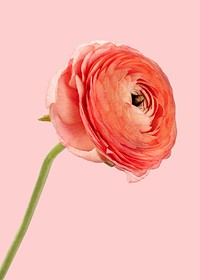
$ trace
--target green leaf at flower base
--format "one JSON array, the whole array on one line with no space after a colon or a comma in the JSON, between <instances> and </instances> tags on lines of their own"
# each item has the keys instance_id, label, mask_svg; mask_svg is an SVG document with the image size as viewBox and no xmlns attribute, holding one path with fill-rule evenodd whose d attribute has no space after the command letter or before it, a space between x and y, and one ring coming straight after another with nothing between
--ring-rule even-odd
<instances>
[{"instance_id":1,"label":"green leaf at flower base","mask_svg":"<svg viewBox=\"0 0 200 280\"><path fill-rule=\"evenodd\" d=\"M50 119L50 115L48 114L49 115L45 115L42 117L37 119L40 121L45 121L50 122L51 120Z\"/></svg>"},{"instance_id":2,"label":"green leaf at flower base","mask_svg":"<svg viewBox=\"0 0 200 280\"><path fill-rule=\"evenodd\" d=\"M103 162L110 167L114 167L114 164L108 161Z\"/></svg>"}]
</instances>

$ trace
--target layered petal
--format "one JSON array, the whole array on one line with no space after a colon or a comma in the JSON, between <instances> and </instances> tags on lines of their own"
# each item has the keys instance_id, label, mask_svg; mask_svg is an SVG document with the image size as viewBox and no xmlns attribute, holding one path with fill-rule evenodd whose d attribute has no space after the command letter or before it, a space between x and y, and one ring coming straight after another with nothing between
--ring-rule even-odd
<instances>
[{"instance_id":1,"label":"layered petal","mask_svg":"<svg viewBox=\"0 0 200 280\"><path fill-rule=\"evenodd\" d=\"M88 160L96 162L108 161L120 170L125 171L129 182L137 181L145 177L151 169L157 168L163 159L169 157L176 138L175 107L172 90L167 77L156 63L144 56L138 51L127 46L115 44L108 42L93 42L93 43L79 47L73 55L67 66L53 78L46 96L46 102L49 107L52 121L63 144L68 147L69 151Z\"/></svg>"}]
</instances>

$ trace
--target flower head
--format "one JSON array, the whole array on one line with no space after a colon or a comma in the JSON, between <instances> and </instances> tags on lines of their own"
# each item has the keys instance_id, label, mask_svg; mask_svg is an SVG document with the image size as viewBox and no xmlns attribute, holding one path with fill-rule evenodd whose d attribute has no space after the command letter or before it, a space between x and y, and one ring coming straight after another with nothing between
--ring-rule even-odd
<instances>
[{"instance_id":1,"label":"flower head","mask_svg":"<svg viewBox=\"0 0 200 280\"><path fill-rule=\"evenodd\" d=\"M157 64L133 48L108 42L96 42L79 47L67 64L52 78L46 96L46 103L50 110L51 120L59 136L61 142L73 154L94 162L106 162L113 165L117 168L126 172L129 182L137 181L145 177L150 169L157 168L163 159L168 157L176 139L175 106L171 87L166 76Z\"/></svg>"}]
</instances>

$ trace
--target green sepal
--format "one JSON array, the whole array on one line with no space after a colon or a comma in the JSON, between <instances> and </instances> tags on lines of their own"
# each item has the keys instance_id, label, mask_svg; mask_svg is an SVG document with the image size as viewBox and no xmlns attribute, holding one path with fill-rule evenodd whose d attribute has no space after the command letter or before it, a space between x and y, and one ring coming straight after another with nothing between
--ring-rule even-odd
<instances>
[{"instance_id":1,"label":"green sepal","mask_svg":"<svg viewBox=\"0 0 200 280\"><path fill-rule=\"evenodd\" d=\"M114 167L114 164L108 161L103 162L110 167Z\"/></svg>"},{"instance_id":2,"label":"green sepal","mask_svg":"<svg viewBox=\"0 0 200 280\"><path fill-rule=\"evenodd\" d=\"M48 114L49 115L45 115L42 117L37 119L40 121L45 121L50 122L51 120L50 119L50 115Z\"/></svg>"}]
</instances>

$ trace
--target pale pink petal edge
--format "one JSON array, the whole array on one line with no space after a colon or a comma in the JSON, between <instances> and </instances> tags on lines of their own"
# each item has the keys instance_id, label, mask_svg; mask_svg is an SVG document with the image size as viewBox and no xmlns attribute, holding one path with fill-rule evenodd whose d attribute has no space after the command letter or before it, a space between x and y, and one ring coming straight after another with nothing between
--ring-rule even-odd
<instances>
[{"instance_id":1,"label":"pale pink petal edge","mask_svg":"<svg viewBox=\"0 0 200 280\"><path fill-rule=\"evenodd\" d=\"M68 67L68 63L67 63L61 67L52 78L49 82L48 86L47 87L45 98L45 104L47 108L49 108L51 104L56 102L56 94L58 82L59 79L64 70Z\"/></svg>"},{"instance_id":2,"label":"pale pink petal edge","mask_svg":"<svg viewBox=\"0 0 200 280\"><path fill-rule=\"evenodd\" d=\"M90 151L85 151L76 149L70 146L67 146L67 148L70 152L79 157L81 157L85 159L86 160L98 163L104 162L103 156L101 156L97 150L95 149L97 148L95 148Z\"/></svg>"}]
</instances>

